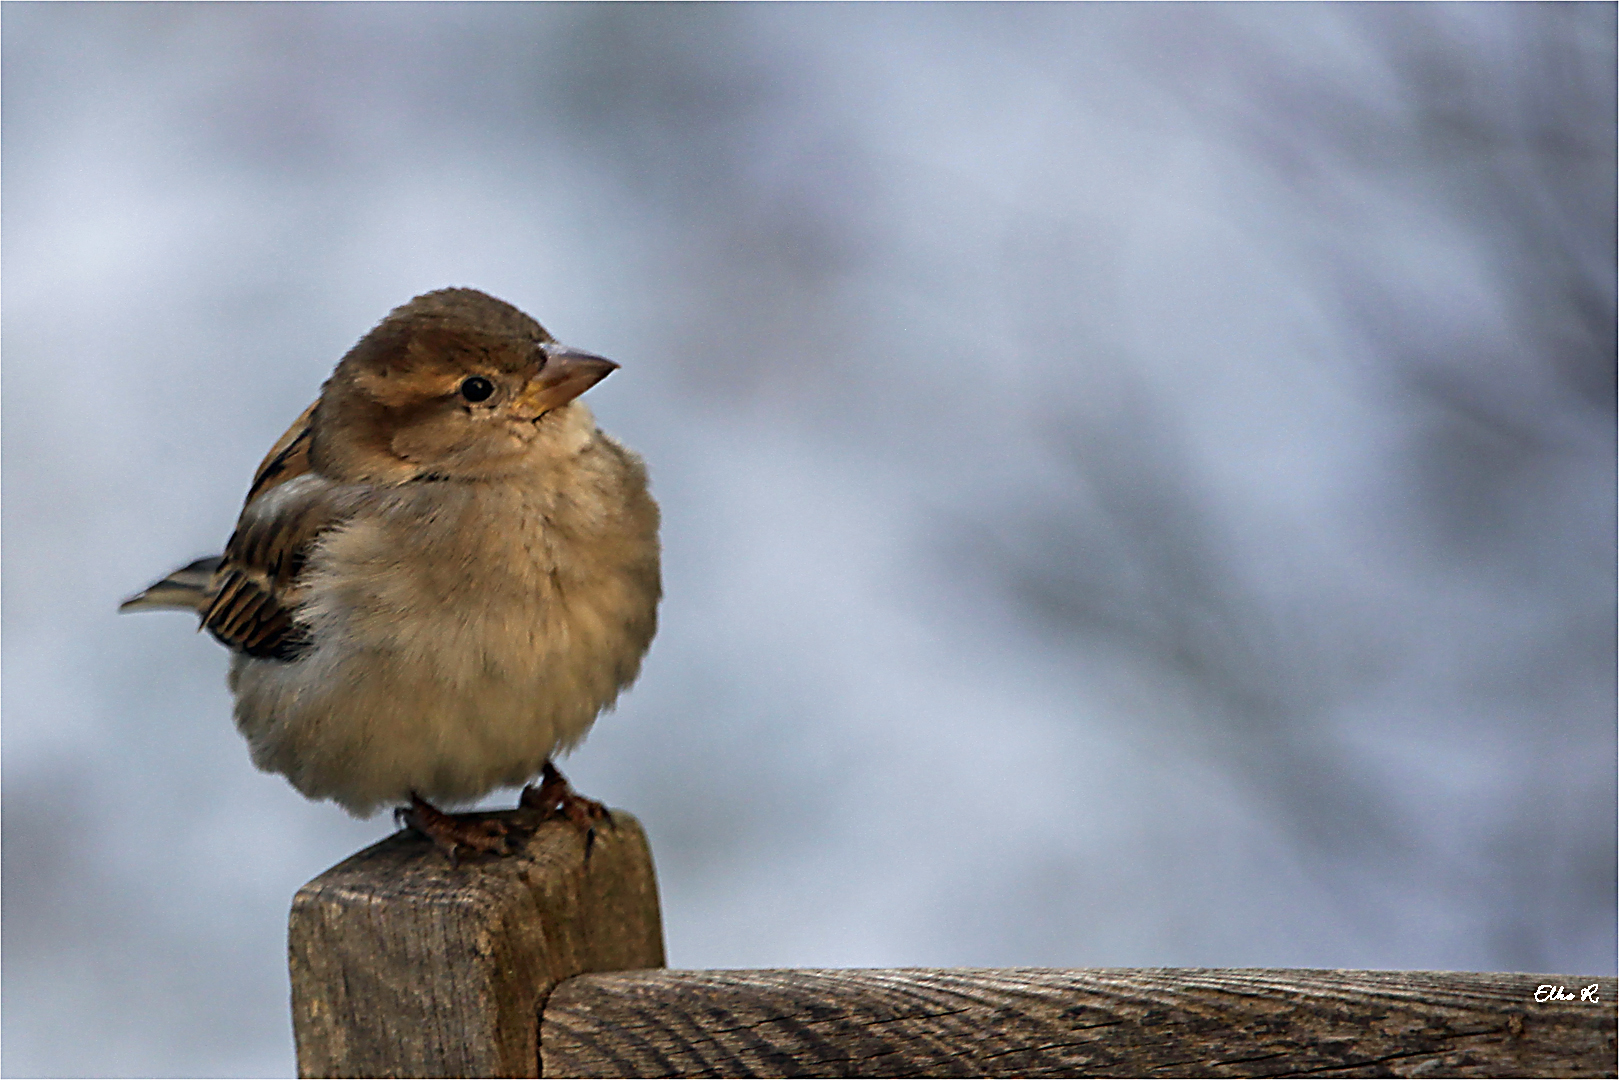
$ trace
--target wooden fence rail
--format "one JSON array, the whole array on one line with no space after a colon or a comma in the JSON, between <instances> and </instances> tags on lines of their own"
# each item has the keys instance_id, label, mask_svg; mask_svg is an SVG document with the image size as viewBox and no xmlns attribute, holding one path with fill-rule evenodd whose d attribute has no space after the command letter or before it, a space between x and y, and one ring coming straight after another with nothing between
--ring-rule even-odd
<instances>
[{"instance_id":1,"label":"wooden fence rail","mask_svg":"<svg viewBox=\"0 0 1619 1080\"><path fill-rule=\"evenodd\" d=\"M1619 1076L1615 979L1595 976L1421 972L1215 969L998 969L666 971L651 851L638 821L616 810L617 827L601 831L587 859L583 838L563 822L542 825L513 857L452 867L423 840L397 833L306 884L294 900L289 927L293 1017L301 1076Z\"/></svg>"}]
</instances>

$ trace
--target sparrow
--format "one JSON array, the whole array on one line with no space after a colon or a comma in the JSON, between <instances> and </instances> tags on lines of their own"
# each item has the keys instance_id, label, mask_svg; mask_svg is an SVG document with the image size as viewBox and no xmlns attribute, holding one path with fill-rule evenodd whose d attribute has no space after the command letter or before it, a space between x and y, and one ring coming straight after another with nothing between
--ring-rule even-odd
<instances>
[{"instance_id":1,"label":"sparrow","mask_svg":"<svg viewBox=\"0 0 1619 1080\"><path fill-rule=\"evenodd\" d=\"M307 798L332 800L359 818L386 806L449 854L507 851L505 822L443 813L436 804L474 801L498 788L524 785L521 805L592 828L607 812L571 789L552 761L574 747L636 677L654 635L661 592L659 518L642 459L599 429L580 396L619 366L608 359L564 346L520 309L472 288L429 291L394 310L342 357L321 391L258 465L224 554L195 560L122 603L120 611L167 608L196 611L201 625L233 653L228 680L236 722L258 769L281 774Z\"/></svg>"}]
</instances>

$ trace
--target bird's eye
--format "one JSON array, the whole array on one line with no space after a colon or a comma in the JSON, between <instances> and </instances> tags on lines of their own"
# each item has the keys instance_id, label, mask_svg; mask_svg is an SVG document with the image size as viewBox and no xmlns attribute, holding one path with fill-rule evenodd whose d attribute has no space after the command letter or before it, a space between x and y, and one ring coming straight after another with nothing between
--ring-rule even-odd
<instances>
[{"instance_id":1,"label":"bird's eye","mask_svg":"<svg viewBox=\"0 0 1619 1080\"><path fill-rule=\"evenodd\" d=\"M489 398L494 392L495 387L491 381L478 375L466 379L460 384L459 393L469 402L481 402Z\"/></svg>"}]
</instances>

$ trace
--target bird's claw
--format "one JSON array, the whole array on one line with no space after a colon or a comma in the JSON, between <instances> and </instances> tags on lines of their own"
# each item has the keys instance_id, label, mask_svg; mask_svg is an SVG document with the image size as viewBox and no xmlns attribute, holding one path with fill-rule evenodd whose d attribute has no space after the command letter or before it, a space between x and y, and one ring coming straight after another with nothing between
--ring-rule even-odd
<instances>
[{"instance_id":1,"label":"bird's claw","mask_svg":"<svg viewBox=\"0 0 1619 1080\"><path fill-rule=\"evenodd\" d=\"M601 803L578 794L554 766L548 761L543 769L540 786L525 786L518 802L522 809L539 812L541 821L560 817L568 821L583 833L585 838L585 852L588 859L593 847L598 823L611 827L615 824L610 811Z\"/></svg>"},{"instance_id":2,"label":"bird's claw","mask_svg":"<svg viewBox=\"0 0 1619 1080\"><path fill-rule=\"evenodd\" d=\"M449 858L452 868L458 867L461 854L465 852L507 855L511 850L507 837L511 830L506 822L487 817L445 814L413 793L411 805L395 809L396 825L407 826L426 837Z\"/></svg>"}]
</instances>

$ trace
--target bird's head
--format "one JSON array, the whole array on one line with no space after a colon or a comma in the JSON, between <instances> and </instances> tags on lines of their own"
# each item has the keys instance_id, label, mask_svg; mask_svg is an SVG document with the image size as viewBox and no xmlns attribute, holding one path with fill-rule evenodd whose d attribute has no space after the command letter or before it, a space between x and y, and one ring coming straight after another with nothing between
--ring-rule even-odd
<instances>
[{"instance_id":1,"label":"bird's head","mask_svg":"<svg viewBox=\"0 0 1619 1080\"><path fill-rule=\"evenodd\" d=\"M336 479L387 482L429 476L450 479L480 479L515 474L551 454L565 453L595 427L586 408L574 400L618 367L615 362L558 344L538 322L509 304L473 289L451 288L425 294L396 309L349 351L326 384L313 420L312 460L318 470Z\"/></svg>"}]
</instances>

